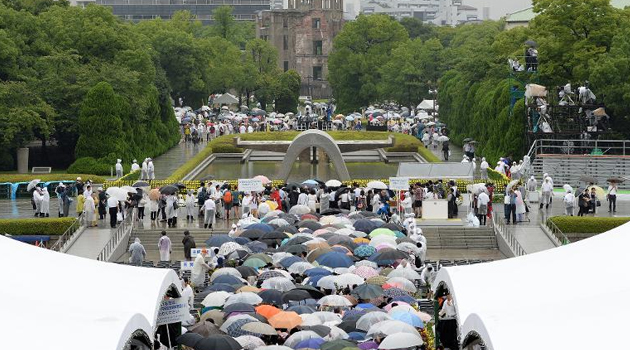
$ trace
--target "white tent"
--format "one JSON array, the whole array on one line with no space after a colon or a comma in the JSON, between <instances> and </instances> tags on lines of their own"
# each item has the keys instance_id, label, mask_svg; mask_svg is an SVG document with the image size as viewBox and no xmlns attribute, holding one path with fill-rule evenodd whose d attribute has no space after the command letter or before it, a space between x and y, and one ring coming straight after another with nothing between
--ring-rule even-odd
<instances>
[{"instance_id":1,"label":"white tent","mask_svg":"<svg viewBox=\"0 0 630 350\"><path fill-rule=\"evenodd\" d=\"M434 290L446 287L451 291L456 305L459 328L462 339L474 333L478 334L489 350L617 348L623 342L630 306L630 278L627 272L630 260L627 248L630 244L630 224L626 224L606 233L581 241L557 248L525 256L482 264L444 268L440 270L433 286Z\"/></svg>"},{"instance_id":2,"label":"white tent","mask_svg":"<svg viewBox=\"0 0 630 350\"><path fill-rule=\"evenodd\" d=\"M122 350L134 338L153 340L160 303L168 291L175 295L180 295L180 283L176 274L171 269L156 269L127 266L101 262L60 253L28 245L0 235L0 277L3 287L0 291L0 323L5 334L2 347L8 349L36 349L59 350L89 349L94 350Z\"/></svg>"},{"instance_id":3,"label":"white tent","mask_svg":"<svg viewBox=\"0 0 630 350\"><path fill-rule=\"evenodd\" d=\"M217 97L213 100L213 104L224 104L229 105L238 103L238 98L228 92Z\"/></svg>"},{"instance_id":4,"label":"white tent","mask_svg":"<svg viewBox=\"0 0 630 350\"><path fill-rule=\"evenodd\" d=\"M415 108L422 110L439 110L439 106L436 100L424 100Z\"/></svg>"}]
</instances>

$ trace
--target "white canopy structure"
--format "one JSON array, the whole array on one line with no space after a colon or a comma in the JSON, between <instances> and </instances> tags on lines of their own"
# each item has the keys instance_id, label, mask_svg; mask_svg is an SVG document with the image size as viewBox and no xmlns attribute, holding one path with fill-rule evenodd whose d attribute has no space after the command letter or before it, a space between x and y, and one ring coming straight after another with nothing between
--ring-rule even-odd
<instances>
[{"instance_id":1,"label":"white canopy structure","mask_svg":"<svg viewBox=\"0 0 630 350\"><path fill-rule=\"evenodd\" d=\"M439 106L436 100L424 100L415 108L422 110L439 110Z\"/></svg>"},{"instance_id":2,"label":"white canopy structure","mask_svg":"<svg viewBox=\"0 0 630 350\"><path fill-rule=\"evenodd\" d=\"M408 177L412 179L442 179L446 180L455 179L473 180L473 163L399 163L397 174L400 177Z\"/></svg>"},{"instance_id":3,"label":"white canopy structure","mask_svg":"<svg viewBox=\"0 0 630 350\"><path fill-rule=\"evenodd\" d=\"M0 261L3 266L0 270L0 280L4 282L0 294L0 322L5 335L2 345L3 349L94 350L122 350L128 348L130 342L138 340L151 344L156 327L156 321L161 302L167 293L172 296L179 296L181 288L177 275L171 269L156 269L127 266L101 262L60 253L22 243L0 235Z\"/></svg>"},{"instance_id":4,"label":"white canopy structure","mask_svg":"<svg viewBox=\"0 0 630 350\"><path fill-rule=\"evenodd\" d=\"M516 258L475 265L441 268L432 288L437 291L447 287L455 302L460 334L465 344L476 336L484 342L487 350L566 349L616 348L624 343L630 309L630 276L627 271L630 261L628 250L630 243L630 224L626 224L613 230L588 239L553 249Z\"/></svg>"},{"instance_id":5,"label":"white canopy structure","mask_svg":"<svg viewBox=\"0 0 630 350\"><path fill-rule=\"evenodd\" d=\"M238 98L233 95L229 93L225 93L215 98L212 102L215 104L224 104L229 105L238 103Z\"/></svg>"}]
</instances>

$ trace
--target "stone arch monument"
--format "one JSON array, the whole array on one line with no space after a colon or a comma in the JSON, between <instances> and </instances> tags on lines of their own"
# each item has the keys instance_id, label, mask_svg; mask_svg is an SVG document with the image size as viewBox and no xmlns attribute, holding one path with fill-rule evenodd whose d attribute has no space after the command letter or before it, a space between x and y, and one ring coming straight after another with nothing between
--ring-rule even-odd
<instances>
[{"instance_id":1,"label":"stone arch monument","mask_svg":"<svg viewBox=\"0 0 630 350\"><path fill-rule=\"evenodd\" d=\"M350 180L350 176L340 150L332 137L325 132L314 129L305 131L296 136L288 148L282 163L281 169L278 175L277 179L287 180L292 169L292 166L301 152L310 147L318 147L323 149L332 161L340 181L346 181Z\"/></svg>"}]
</instances>

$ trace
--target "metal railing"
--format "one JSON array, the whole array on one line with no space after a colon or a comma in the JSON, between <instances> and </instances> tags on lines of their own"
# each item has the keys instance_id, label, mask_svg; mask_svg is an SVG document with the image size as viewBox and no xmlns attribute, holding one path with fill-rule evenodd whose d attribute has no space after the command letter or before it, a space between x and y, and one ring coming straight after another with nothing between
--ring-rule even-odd
<instances>
[{"instance_id":1,"label":"metal railing","mask_svg":"<svg viewBox=\"0 0 630 350\"><path fill-rule=\"evenodd\" d=\"M63 250L65 246L72 238L75 232L79 230L84 223L84 214L78 217L58 239L55 243L50 249L56 251L60 252L64 252Z\"/></svg>"},{"instance_id":2,"label":"metal railing","mask_svg":"<svg viewBox=\"0 0 630 350\"><path fill-rule=\"evenodd\" d=\"M102 261L109 261L112 255L126 235L130 234L133 227L135 212L132 207L127 211L123 220L116 229L109 240L104 247L97 257L97 260Z\"/></svg>"},{"instance_id":3,"label":"metal railing","mask_svg":"<svg viewBox=\"0 0 630 350\"><path fill-rule=\"evenodd\" d=\"M503 221L496 212L493 212L492 218L493 228L495 232L495 235L500 235L505 241L509 247L516 257L526 255L527 253L523 248L520 243L516 238L510 231Z\"/></svg>"},{"instance_id":4,"label":"metal railing","mask_svg":"<svg viewBox=\"0 0 630 350\"><path fill-rule=\"evenodd\" d=\"M540 154L576 155L620 155L625 156L630 154L628 147L630 145L630 141L626 140L592 140L570 139L538 139L533 142L528 153L531 159Z\"/></svg>"},{"instance_id":5,"label":"metal railing","mask_svg":"<svg viewBox=\"0 0 630 350\"><path fill-rule=\"evenodd\" d=\"M544 224L545 226L553 236L553 237L558 245L565 245L571 243L567 236L558 228L556 224L549 220L545 220L547 221Z\"/></svg>"}]
</instances>

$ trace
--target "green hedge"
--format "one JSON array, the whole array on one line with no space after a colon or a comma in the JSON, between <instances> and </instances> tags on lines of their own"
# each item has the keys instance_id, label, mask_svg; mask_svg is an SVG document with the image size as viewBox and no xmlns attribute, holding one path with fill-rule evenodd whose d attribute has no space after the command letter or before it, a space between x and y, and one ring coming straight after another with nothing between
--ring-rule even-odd
<instances>
[{"instance_id":1,"label":"green hedge","mask_svg":"<svg viewBox=\"0 0 630 350\"><path fill-rule=\"evenodd\" d=\"M77 177L81 177L84 182L90 179L93 183L97 183L99 184L104 183L106 179L104 177L87 173L56 173L52 174L0 174L0 182L10 182L14 183L21 182L28 182L34 179L39 179L44 182L53 181L73 181L77 179Z\"/></svg>"},{"instance_id":2,"label":"green hedge","mask_svg":"<svg viewBox=\"0 0 630 350\"><path fill-rule=\"evenodd\" d=\"M66 217L64 218L39 218L17 219L0 219L0 234L21 235L62 235L74 222L76 218Z\"/></svg>"},{"instance_id":3,"label":"green hedge","mask_svg":"<svg viewBox=\"0 0 630 350\"><path fill-rule=\"evenodd\" d=\"M102 162L94 158L90 157L84 157L76 159L74 163L72 163L68 169L69 172L87 172L96 174L101 175L111 175L111 170L114 164L109 165Z\"/></svg>"},{"instance_id":4,"label":"green hedge","mask_svg":"<svg viewBox=\"0 0 630 350\"><path fill-rule=\"evenodd\" d=\"M555 216L548 219L548 221L552 222L564 233L582 233L597 234L605 232L615 228L628 222L630 222L630 217L599 217Z\"/></svg>"}]
</instances>

